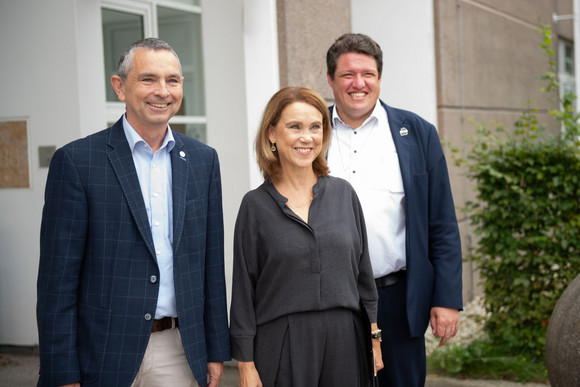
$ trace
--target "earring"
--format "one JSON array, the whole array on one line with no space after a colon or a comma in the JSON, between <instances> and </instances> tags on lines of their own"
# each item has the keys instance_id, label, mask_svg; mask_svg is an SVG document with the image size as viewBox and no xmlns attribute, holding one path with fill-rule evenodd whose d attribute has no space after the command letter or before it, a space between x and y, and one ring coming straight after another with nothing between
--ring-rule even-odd
<instances>
[{"instance_id":1,"label":"earring","mask_svg":"<svg viewBox=\"0 0 580 387\"><path fill-rule=\"evenodd\" d=\"M275 152L277 149L275 144L276 143L272 144L271 149L272 152Z\"/></svg>"}]
</instances>

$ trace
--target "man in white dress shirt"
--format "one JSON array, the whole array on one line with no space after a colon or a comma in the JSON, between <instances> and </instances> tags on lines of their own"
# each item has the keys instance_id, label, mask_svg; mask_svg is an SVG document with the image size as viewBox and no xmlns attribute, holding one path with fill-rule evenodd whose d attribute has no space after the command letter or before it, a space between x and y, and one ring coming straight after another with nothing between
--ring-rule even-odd
<instances>
[{"instance_id":1,"label":"man in white dress shirt","mask_svg":"<svg viewBox=\"0 0 580 387\"><path fill-rule=\"evenodd\" d=\"M379 100L382 65L382 49L370 37L360 34L344 34L327 51L327 77L335 99L335 106L330 108L333 128L328 158L331 174L348 180L354 187L362 204L367 228L371 261L379 295L378 325L382 330L382 347L384 370L378 373L380 387L402 386L408 387L425 385L426 363L424 333L430 321L433 332L443 345L458 332L459 324L459 311L462 307L462 261L460 239L445 160L435 127L415 114L388 106Z\"/></svg>"}]
</instances>

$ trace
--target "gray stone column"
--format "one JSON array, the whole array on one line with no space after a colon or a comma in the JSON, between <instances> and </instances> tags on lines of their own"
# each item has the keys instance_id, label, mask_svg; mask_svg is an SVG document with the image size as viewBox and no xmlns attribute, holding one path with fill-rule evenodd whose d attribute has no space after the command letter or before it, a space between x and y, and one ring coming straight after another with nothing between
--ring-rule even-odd
<instances>
[{"instance_id":1,"label":"gray stone column","mask_svg":"<svg viewBox=\"0 0 580 387\"><path fill-rule=\"evenodd\" d=\"M278 36L279 42L280 86L303 86L311 88L321 94L327 100L333 100L332 93L326 81L326 52L330 45L342 34L351 31L351 0L277 0Z\"/></svg>"},{"instance_id":2,"label":"gray stone column","mask_svg":"<svg viewBox=\"0 0 580 387\"><path fill-rule=\"evenodd\" d=\"M578 275L569 285L558 301L551 317L548 327L546 339L546 363L550 382L552 387L561 387L580 386L580 275Z\"/></svg>"}]
</instances>

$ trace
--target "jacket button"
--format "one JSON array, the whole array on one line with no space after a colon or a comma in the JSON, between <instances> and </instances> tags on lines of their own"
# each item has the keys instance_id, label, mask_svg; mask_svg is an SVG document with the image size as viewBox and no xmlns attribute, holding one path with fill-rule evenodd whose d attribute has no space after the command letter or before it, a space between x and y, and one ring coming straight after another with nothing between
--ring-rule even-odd
<instances>
[{"instance_id":1,"label":"jacket button","mask_svg":"<svg viewBox=\"0 0 580 387\"><path fill-rule=\"evenodd\" d=\"M150 282L153 284L157 282L157 276L155 275L151 275L150 278Z\"/></svg>"},{"instance_id":2,"label":"jacket button","mask_svg":"<svg viewBox=\"0 0 580 387\"><path fill-rule=\"evenodd\" d=\"M146 313L144 316L144 317L146 321L150 321L152 319L152 315L150 313Z\"/></svg>"}]
</instances>

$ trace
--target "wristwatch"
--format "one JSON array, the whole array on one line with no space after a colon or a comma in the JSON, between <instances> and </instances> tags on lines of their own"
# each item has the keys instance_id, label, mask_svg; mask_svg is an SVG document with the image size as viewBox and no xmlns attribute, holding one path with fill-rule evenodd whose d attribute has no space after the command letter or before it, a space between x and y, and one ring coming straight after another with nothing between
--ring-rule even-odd
<instances>
[{"instance_id":1,"label":"wristwatch","mask_svg":"<svg viewBox=\"0 0 580 387\"><path fill-rule=\"evenodd\" d=\"M371 338L379 341L380 343L382 340L382 336L381 331L382 330L379 329L371 331Z\"/></svg>"}]
</instances>

